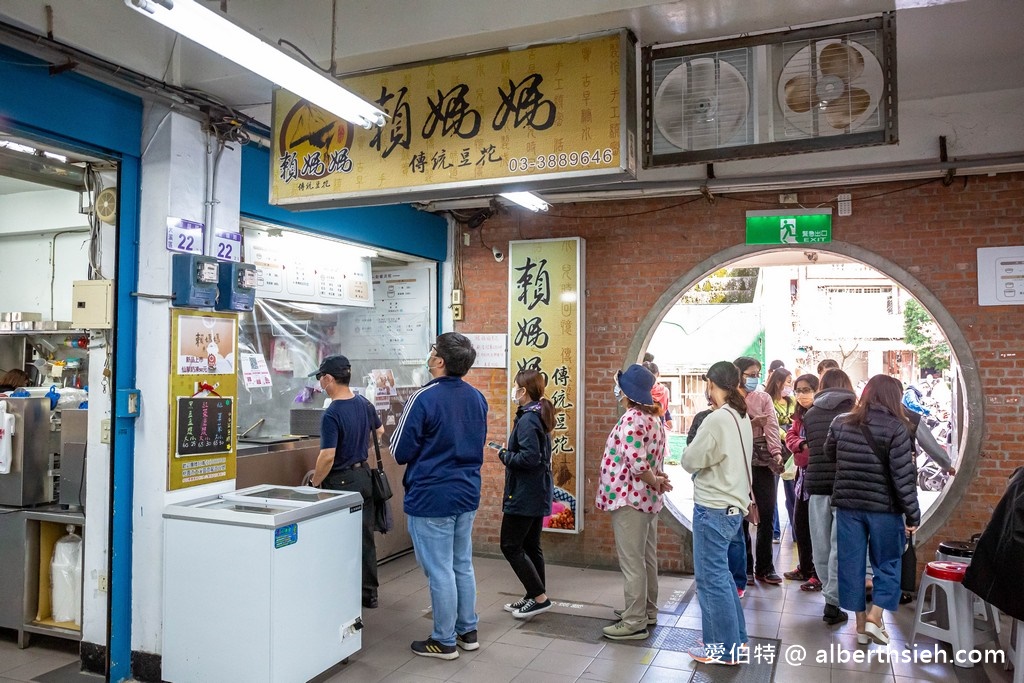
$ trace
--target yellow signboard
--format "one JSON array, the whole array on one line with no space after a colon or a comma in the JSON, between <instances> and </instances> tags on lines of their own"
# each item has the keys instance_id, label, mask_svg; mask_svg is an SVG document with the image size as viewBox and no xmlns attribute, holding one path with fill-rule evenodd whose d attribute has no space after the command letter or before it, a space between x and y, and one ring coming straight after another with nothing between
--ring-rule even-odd
<instances>
[{"instance_id":1,"label":"yellow signboard","mask_svg":"<svg viewBox=\"0 0 1024 683\"><path fill-rule=\"evenodd\" d=\"M238 328L236 314L175 309L171 311L172 343L169 404L170 410L168 469L168 491L235 478L236 466L236 431L235 427L237 386L236 368Z\"/></svg>"},{"instance_id":2,"label":"yellow signboard","mask_svg":"<svg viewBox=\"0 0 1024 683\"><path fill-rule=\"evenodd\" d=\"M529 368L540 370L547 379L546 394L555 407L555 425L552 437L552 463L555 491L552 513L544 521L544 529L576 533L582 530L582 491L584 460L583 418L584 340L584 240L580 238L563 239L513 241L509 243L510 281L509 333L510 349L510 385L519 371Z\"/></svg>"},{"instance_id":3,"label":"yellow signboard","mask_svg":"<svg viewBox=\"0 0 1024 683\"><path fill-rule=\"evenodd\" d=\"M634 42L624 31L578 42L542 45L401 68L345 79L344 85L388 113L386 126L365 131L281 89L274 92L270 203L332 205L379 202L385 197L406 202L420 194L435 198L465 193L465 188L496 184L511 188L518 182L544 180L547 187L585 176L629 177L635 170Z\"/></svg>"}]
</instances>

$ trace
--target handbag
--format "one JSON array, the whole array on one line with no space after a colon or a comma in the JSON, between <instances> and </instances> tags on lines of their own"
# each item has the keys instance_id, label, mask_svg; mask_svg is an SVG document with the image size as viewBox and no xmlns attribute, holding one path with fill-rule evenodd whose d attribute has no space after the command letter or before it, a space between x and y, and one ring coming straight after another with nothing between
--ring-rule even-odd
<instances>
[{"instance_id":1,"label":"handbag","mask_svg":"<svg viewBox=\"0 0 1024 683\"><path fill-rule=\"evenodd\" d=\"M747 512L744 516L744 521L756 526L760 523L759 511L756 503L753 498L752 491L752 484L749 467L747 466L748 460L743 444L742 433L739 427L737 418L731 412L729 413L735 423L740 437L741 449L743 453L744 461L744 468L748 481L748 491L749 503Z\"/></svg>"},{"instance_id":2,"label":"handbag","mask_svg":"<svg viewBox=\"0 0 1024 683\"><path fill-rule=\"evenodd\" d=\"M388 479L383 467L380 455L380 447L377 433L373 430L373 436L375 452L375 465L371 470L371 476L373 495L375 502L381 503L389 500L394 496Z\"/></svg>"},{"instance_id":3,"label":"handbag","mask_svg":"<svg viewBox=\"0 0 1024 683\"><path fill-rule=\"evenodd\" d=\"M901 591L911 593L915 592L917 587L917 562L916 549L914 544L913 533L908 536L907 548L905 550L901 559Z\"/></svg>"},{"instance_id":4,"label":"handbag","mask_svg":"<svg viewBox=\"0 0 1024 683\"><path fill-rule=\"evenodd\" d=\"M389 501L393 496L390 484L382 465L378 435L374 429L373 436L376 462L374 467L370 469L373 501L374 505L374 531L385 535L393 529L394 521Z\"/></svg>"}]
</instances>

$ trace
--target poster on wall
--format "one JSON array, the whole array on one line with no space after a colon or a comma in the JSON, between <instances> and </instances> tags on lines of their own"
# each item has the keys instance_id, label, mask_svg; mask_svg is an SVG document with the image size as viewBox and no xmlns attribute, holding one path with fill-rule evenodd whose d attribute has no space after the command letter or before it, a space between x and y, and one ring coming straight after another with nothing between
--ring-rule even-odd
<instances>
[{"instance_id":1,"label":"poster on wall","mask_svg":"<svg viewBox=\"0 0 1024 683\"><path fill-rule=\"evenodd\" d=\"M180 375L217 375L234 374L235 342L237 324L233 318L229 320L205 314L192 314L184 313L178 316L177 343L177 361L176 372Z\"/></svg>"},{"instance_id":2,"label":"poster on wall","mask_svg":"<svg viewBox=\"0 0 1024 683\"><path fill-rule=\"evenodd\" d=\"M550 531L578 533L583 529L582 485L584 480L584 413L583 380L584 376L585 242L582 238L513 241L509 243L509 386L519 370L537 369L547 380L546 396L552 401L555 411L555 424L552 440L552 466L555 488L551 514L544 518L543 527ZM513 414L510 405L509 424L511 428Z\"/></svg>"},{"instance_id":3,"label":"poster on wall","mask_svg":"<svg viewBox=\"0 0 1024 683\"><path fill-rule=\"evenodd\" d=\"M234 479L236 470L236 400L238 385L235 361L237 353L238 327L237 315L232 313L201 312L182 309L171 310L171 348L169 394L170 416L167 490L177 490L199 485Z\"/></svg>"},{"instance_id":4,"label":"poster on wall","mask_svg":"<svg viewBox=\"0 0 1024 683\"><path fill-rule=\"evenodd\" d=\"M385 271L375 271L372 276L374 306L349 317L345 326L340 331L342 346L350 359L367 359L396 357L401 365L419 365L424 363L433 339L434 328L431 321L432 275L428 268L404 268Z\"/></svg>"}]
</instances>

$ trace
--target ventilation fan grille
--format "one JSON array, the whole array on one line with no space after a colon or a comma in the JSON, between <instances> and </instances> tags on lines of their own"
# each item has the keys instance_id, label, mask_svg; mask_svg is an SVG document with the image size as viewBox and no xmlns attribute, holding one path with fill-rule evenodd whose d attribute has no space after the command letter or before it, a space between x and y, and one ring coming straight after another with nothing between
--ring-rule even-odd
<instances>
[{"instance_id":1,"label":"ventilation fan grille","mask_svg":"<svg viewBox=\"0 0 1024 683\"><path fill-rule=\"evenodd\" d=\"M651 46L644 50L644 159L646 168L888 144L898 142L895 52L895 13L890 12L870 19L718 41L671 46Z\"/></svg>"},{"instance_id":2,"label":"ventilation fan grille","mask_svg":"<svg viewBox=\"0 0 1024 683\"><path fill-rule=\"evenodd\" d=\"M752 61L749 49L737 49L691 56L655 60L652 65L654 99L652 109L654 122L652 143L655 154L709 149L753 143L753 128L750 114Z\"/></svg>"},{"instance_id":3,"label":"ventilation fan grille","mask_svg":"<svg viewBox=\"0 0 1024 683\"><path fill-rule=\"evenodd\" d=\"M882 69L882 41L878 31L869 31L819 39L785 42L778 46L776 67L775 128L776 139L787 140L881 130L883 124L881 104L885 94L885 81Z\"/></svg>"}]
</instances>

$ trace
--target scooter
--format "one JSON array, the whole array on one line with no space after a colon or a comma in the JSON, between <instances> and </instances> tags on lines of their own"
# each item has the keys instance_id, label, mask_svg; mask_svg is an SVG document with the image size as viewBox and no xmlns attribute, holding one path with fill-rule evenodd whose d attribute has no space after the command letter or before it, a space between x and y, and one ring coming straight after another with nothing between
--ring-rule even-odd
<instances>
[{"instance_id":1,"label":"scooter","mask_svg":"<svg viewBox=\"0 0 1024 683\"><path fill-rule=\"evenodd\" d=\"M918 469L917 484L921 490L929 492L935 492L940 491L944 488L950 477L950 475L944 470L928 455L923 454L925 459L923 463L919 465Z\"/></svg>"}]
</instances>

